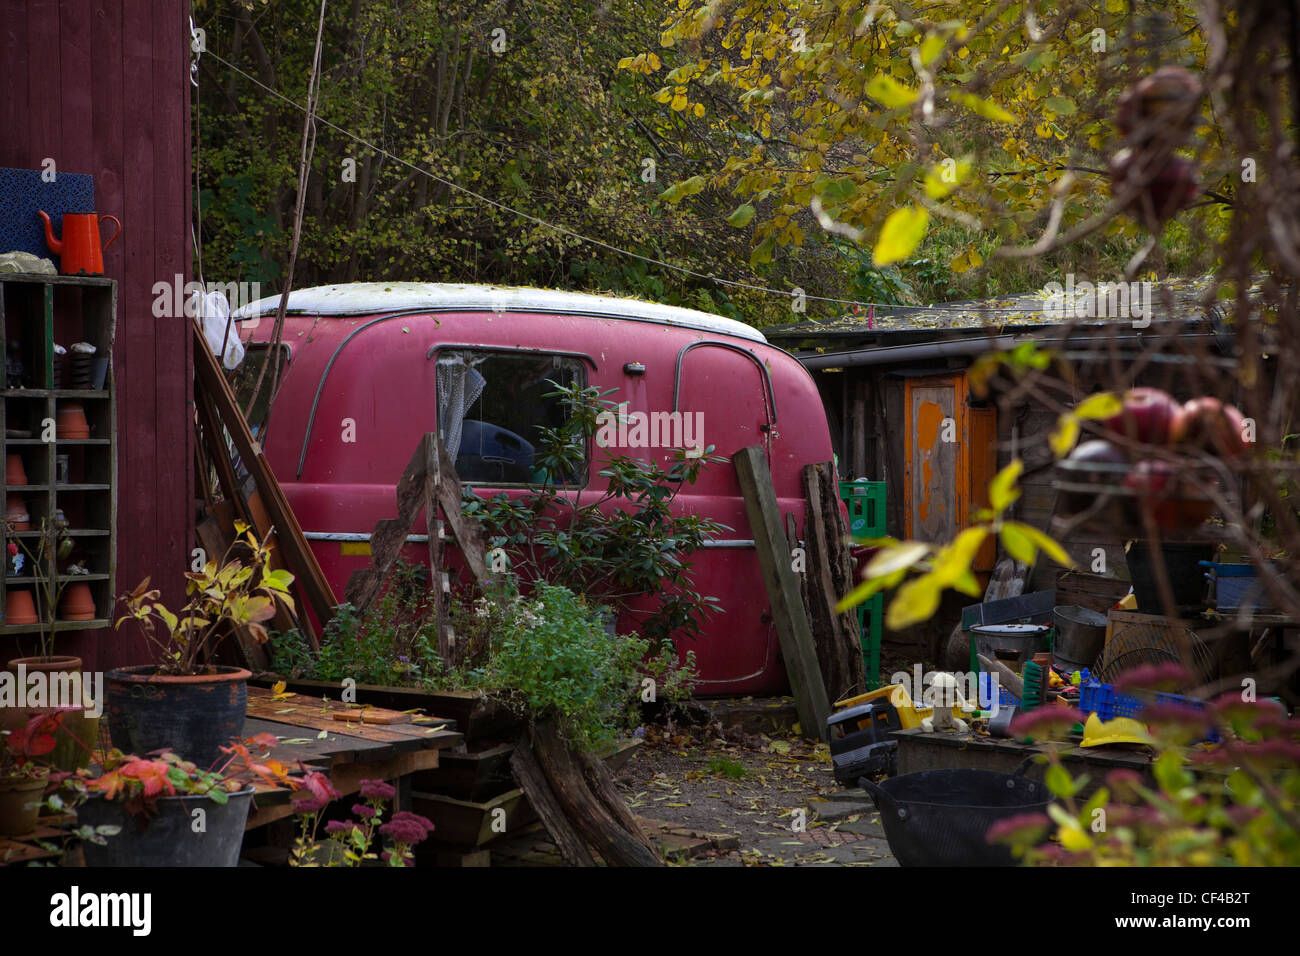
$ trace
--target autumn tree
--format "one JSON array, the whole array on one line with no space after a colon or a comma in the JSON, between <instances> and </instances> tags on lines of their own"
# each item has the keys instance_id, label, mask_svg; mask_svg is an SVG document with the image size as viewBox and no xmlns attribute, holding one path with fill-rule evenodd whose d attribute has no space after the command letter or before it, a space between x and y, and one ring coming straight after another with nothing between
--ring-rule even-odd
<instances>
[{"instance_id":1,"label":"autumn tree","mask_svg":"<svg viewBox=\"0 0 1300 956\"><path fill-rule=\"evenodd\" d=\"M615 67L624 50L654 42L659 33L650 7L628 0L598 6L541 0L532 3L358 0L326 4L320 104L295 286L375 278L507 283L626 293L716 311L754 321L769 297L710 280L709 274L754 285L787 284L778 266L748 268L745 237L721 224L724 197L682 208L659 198L665 184L711 164L720 155L717 144L658 118L659 108L637 76ZM205 29L208 53L199 57L196 162L202 197L203 267L210 278L259 280L268 293L278 288L292 230L302 118L319 10L318 0L197 0L195 22ZM838 265L829 259L812 267L834 286Z\"/></svg>"},{"instance_id":2,"label":"autumn tree","mask_svg":"<svg viewBox=\"0 0 1300 956\"><path fill-rule=\"evenodd\" d=\"M1127 84L1162 64L1203 65L1207 46L1192 3L1167 0L1132 9L1128 3L999 2L982 5L948 2L845 4L828 0L676 0L666 3L657 50L627 57L619 65L657 85L654 95L667 111L707 125L713 142L729 144L724 161L666 188L663 199L689 209L698 193L724 191L736 197L728 222L749 237L751 265L797 260L806 244L826 234L868 250L873 268L888 268L923 254L942 256L941 266L967 278L955 289L972 295L1029 291L1056 271L1119 275L1146 238L1136 221L1107 215L1108 159L1123 145L1110 120L1116 96ZM1164 250L1147 264L1186 274L1211 267L1213 242L1225 234L1228 206L1221 201L1236 170L1206 100L1198 135L1206 209L1167 230ZM1072 242L1068 252L1039 238L1049 229Z\"/></svg>"}]
</instances>

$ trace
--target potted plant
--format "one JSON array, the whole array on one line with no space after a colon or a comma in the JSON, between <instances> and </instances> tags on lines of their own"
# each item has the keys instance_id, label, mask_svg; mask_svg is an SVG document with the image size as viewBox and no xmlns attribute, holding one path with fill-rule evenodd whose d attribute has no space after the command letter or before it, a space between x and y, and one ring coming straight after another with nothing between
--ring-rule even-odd
<instances>
[{"instance_id":1,"label":"potted plant","mask_svg":"<svg viewBox=\"0 0 1300 956\"><path fill-rule=\"evenodd\" d=\"M232 867L236 865L257 780L297 790L303 783L289 776L290 768L268 757L269 749L278 742L272 734L262 734L246 739L237 739L219 749L224 757L208 771L170 751L144 758L110 750L100 768L55 776L57 807L76 810L78 832L112 837L83 842L84 861L88 867L123 866L203 866Z\"/></svg>"},{"instance_id":2,"label":"potted plant","mask_svg":"<svg viewBox=\"0 0 1300 956\"><path fill-rule=\"evenodd\" d=\"M127 613L117 620L117 628L129 620L135 622L158 651L158 663L114 669L106 675L107 716L113 745L128 752L145 753L168 749L204 767L215 763L224 742L241 735L247 704L248 670L210 663L222 642L239 627L261 644L268 639L263 623L273 617L281 604L292 611L293 601L288 591L294 577L287 571L269 568L270 547L259 541L244 522L235 523L238 537L219 563L210 559L201 571L186 574L189 601L175 614L159 601L159 591L150 589L148 578L121 599Z\"/></svg>"},{"instance_id":3,"label":"potted plant","mask_svg":"<svg viewBox=\"0 0 1300 956\"><path fill-rule=\"evenodd\" d=\"M16 565L20 571L26 569L36 585L36 604L38 633L38 654L8 660L8 669L14 672L21 663L29 673L40 671L51 673L80 672L82 665L81 658L65 655L56 657L53 646L58 610L63 594L70 582L67 576L59 574L59 564L71 557L75 542L66 533L66 523L43 517L38 532L31 545L20 533L13 521L6 518L6 535L10 546L8 560Z\"/></svg>"},{"instance_id":4,"label":"potted plant","mask_svg":"<svg viewBox=\"0 0 1300 956\"><path fill-rule=\"evenodd\" d=\"M11 730L0 730L0 836L23 836L36 828L43 793L48 781L49 769L37 759L49 754L55 746L59 714L39 714L28 719L22 727Z\"/></svg>"},{"instance_id":5,"label":"potted plant","mask_svg":"<svg viewBox=\"0 0 1300 956\"><path fill-rule=\"evenodd\" d=\"M12 521L7 521L6 528L9 539L8 560L34 580L36 590L34 605L38 630L38 654L10 659L6 666L20 684L25 684L28 674L43 673L48 687L66 687L82 693L83 662L80 657L54 654L54 636L65 594L70 585L76 590L76 583L60 571L60 565L72 558L74 542L66 533L66 522L60 522L56 519L42 518L37 537L30 541L20 536ZM16 727L35 714L60 710L63 714L56 728L56 745L48 760L55 768L70 769L85 765L98 732L98 716L87 716L84 698L76 700L47 701L47 706L14 709L0 720L0 726Z\"/></svg>"}]
</instances>

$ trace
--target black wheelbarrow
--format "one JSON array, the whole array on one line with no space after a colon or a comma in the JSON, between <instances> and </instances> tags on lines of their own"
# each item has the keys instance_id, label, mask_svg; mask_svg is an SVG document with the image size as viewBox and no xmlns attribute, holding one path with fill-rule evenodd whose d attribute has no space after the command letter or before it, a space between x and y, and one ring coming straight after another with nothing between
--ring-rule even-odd
<instances>
[{"instance_id":1,"label":"black wheelbarrow","mask_svg":"<svg viewBox=\"0 0 1300 956\"><path fill-rule=\"evenodd\" d=\"M971 769L932 770L906 774L875 783L864 777L858 783L870 794L876 804L891 851L901 866L1012 866L1015 862L1007 845L987 843L987 831L998 821L1021 814L1044 812L1052 798L1044 784L1027 779L1024 775L1032 758L1028 758L1013 774Z\"/></svg>"}]
</instances>

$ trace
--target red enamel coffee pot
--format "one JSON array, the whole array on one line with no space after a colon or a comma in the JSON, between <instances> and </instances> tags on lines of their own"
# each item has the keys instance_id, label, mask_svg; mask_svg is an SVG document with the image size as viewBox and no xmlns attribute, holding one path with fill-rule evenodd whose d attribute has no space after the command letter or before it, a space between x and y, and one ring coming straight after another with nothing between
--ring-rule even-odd
<instances>
[{"instance_id":1,"label":"red enamel coffee pot","mask_svg":"<svg viewBox=\"0 0 1300 956\"><path fill-rule=\"evenodd\" d=\"M45 225L46 242L51 251L60 257L62 273L69 275L102 275L104 271L102 254L121 233L121 222L112 215L103 215L102 220L110 220L118 227L111 238L101 246L100 218L96 213L81 214L65 213L62 220L63 236L61 240L54 236L52 223L48 214L43 211L37 211Z\"/></svg>"}]
</instances>

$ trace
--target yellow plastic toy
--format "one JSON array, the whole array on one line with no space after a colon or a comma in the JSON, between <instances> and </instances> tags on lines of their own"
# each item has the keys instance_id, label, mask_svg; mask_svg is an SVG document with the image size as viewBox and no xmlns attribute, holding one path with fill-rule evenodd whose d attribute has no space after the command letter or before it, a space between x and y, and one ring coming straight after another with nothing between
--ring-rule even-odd
<instances>
[{"instance_id":1,"label":"yellow plastic toy","mask_svg":"<svg viewBox=\"0 0 1300 956\"><path fill-rule=\"evenodd\" d=\"M906 688L901 684L891 684L870 692L837 701L834 706L839 709L860 705L876 699L887 698L897 712L903 729L913 729L921 726L922 721L933 716L933 707L916 707ZM963 710L959 704L953 704L951 708L952 717L960 719L968 720L973 716L971 712Z\"/></svg>"}]
</instances>

